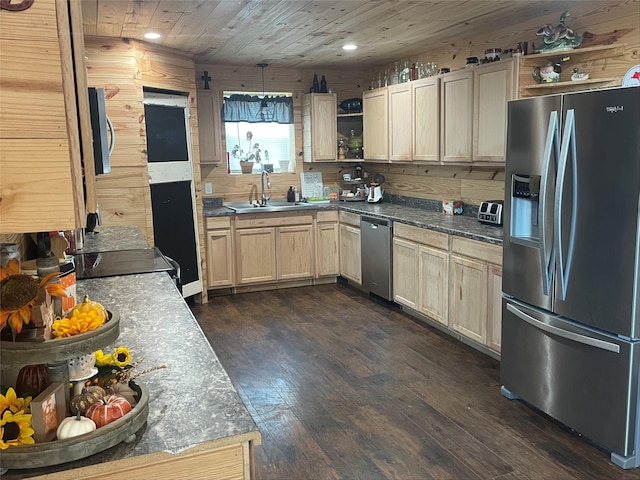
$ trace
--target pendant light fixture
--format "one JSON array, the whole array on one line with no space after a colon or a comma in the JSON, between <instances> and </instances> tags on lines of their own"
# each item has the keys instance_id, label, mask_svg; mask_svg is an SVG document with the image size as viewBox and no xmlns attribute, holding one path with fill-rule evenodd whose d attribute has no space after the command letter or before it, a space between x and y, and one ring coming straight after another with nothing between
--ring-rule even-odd
<instances>
[{"instance_id":1,"label":"pendant light fixture","mask_svg":"<svg viewBox=\"0 0 640 480\"><path fill-rule=\"evenodd\" d=\"M273 112L271 112L268 106L265 96L264 70L269 64L266 63L260 63L256 65L262 69L262 98L258 112L256 116L259 119L264 122L271 122L273 119Z\"/></svg>"}]
</instances>

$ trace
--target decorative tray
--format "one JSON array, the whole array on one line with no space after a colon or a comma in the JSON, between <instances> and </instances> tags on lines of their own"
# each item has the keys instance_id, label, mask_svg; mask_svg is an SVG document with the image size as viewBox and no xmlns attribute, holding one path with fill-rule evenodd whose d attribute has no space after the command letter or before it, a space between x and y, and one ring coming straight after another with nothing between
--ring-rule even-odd
<instances>
[{"instance_id":1,"label":"decorative tray","mask_svg":"<svg viewBox=\"0 0 640 480\"><path fill-rule=\"evenodd\" d=\"M10 469L29 469L56 465L81 459L108 449L129 438L143 426L147 419L149 410L149 394L146 386L131 381L129 385L134 390L138 392L138 403L129 413L115 421L86 434L63 440L57 440L30 445L11 447L0 452L0 462L3 468Z\"/></svg>"},{"instance_id":2,"label":"decorative tray","mask_svg":"<svg viewBox=\"0 0 640 480\"><path fill-rule=\"evenodd\" d=\"M58 362L88 354L102 348L116 340L120 333L119 322L121 317L115 312L108 312L109 318L105 324L96 329L89 332L64 338L48 340L43 342L29 341L0 341L0 350L2 354L2 365L20 365Z\"/></svg>"},{"instance_id":3,"label":"decorative tray","mask_svg":"<svg viewBox=\"0 0 640 480\"><path fill-rule=\"evenodd\" d=\"M365 201L366 199L366 197L360 196L346 197L348 196L340 196L339 199L341 201L350 202Z\"/></svg>"}]
</instances>

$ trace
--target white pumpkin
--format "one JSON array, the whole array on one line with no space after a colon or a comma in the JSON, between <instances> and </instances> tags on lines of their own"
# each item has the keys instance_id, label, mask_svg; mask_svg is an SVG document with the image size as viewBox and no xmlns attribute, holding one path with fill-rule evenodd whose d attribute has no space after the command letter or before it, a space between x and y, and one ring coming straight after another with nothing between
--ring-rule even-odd
<instances>
[{"instance_id":1,"label":"white pumpkin","mask_svg":"<svg viewBox=\"0 0 640 480\"><path fill-rule=\"evenodd\" d=\"M96 430L96 425L94 421L81 415L79 413L74 417L68 417L62 420L57 429L57 436L58 440L62 440L78 436Z\"/></svg>"}]
</instances>

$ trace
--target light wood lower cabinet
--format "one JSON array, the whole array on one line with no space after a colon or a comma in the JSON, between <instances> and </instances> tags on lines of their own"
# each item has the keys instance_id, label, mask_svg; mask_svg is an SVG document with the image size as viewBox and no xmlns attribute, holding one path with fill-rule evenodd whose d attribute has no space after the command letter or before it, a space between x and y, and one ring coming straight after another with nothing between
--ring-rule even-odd
<instances>
[{"instance_id":1,"label":"light wood lower cabinet","mask_svg":"<svg viewBox=\"0 0 640 480\"><path fill-rule=\"evenodd\" d=\"M275 227L269 227L265 228L258 228L236 229L236 269L239 285L257 283L271 282L277 280L276 259L276 231Z\"/></svg>"},{"instance_id":2,"label":"light wood lower cabinet","mask_svg":"<svg viewBox=\"0 0 640 480\"><path fill-rule=\"evenodd\" d=\"M481 344L485 344L486 338L487 308L487 274L488 268L486 263L456 255L451 255L451 327L457 331Z\"/></svg>"},{"instance_id":3,"label":"light wood lower cabinet","mask_svg":"<svg viewBox=\"0 0 640 480\"><path fill-rule=\"evenodd\" d=\"M362 282L361 273L361 235L360 228L350 225L344 224L340 224L340 275L359 284Z\"/></svg>"},{"instance_id":4,"label":"light wood lower cabinet","mask_svg":"<svg viewBox=\"0 0 640 480\"><path fill-rule=\"evenodd\" d=\"M233 237L231 227L231 217L223 217L219 218L206 218L207 258L207 284L209 288L231 287L234 283L234 254Z\"/></svg>"},{"instance_id":5,"label":"light wood lower cabinet","mask_svg":"<svg viewBox=\"0 0 640 480\"><path fill-rule=\"evenodd\" d=\"M316 277L336 276L340 274L339 235L338 211L318 211L316 218L316 230L315 234L316 244L315 254L316 262Z\"/></svg>"},{"instance_id":6,"label":"light wood lower cabinet","mask_svg":"<svg viewBox=\"0 0 640 480\"><path fill-rule=\"evenodd\" d=\"M487 345L494 351L501 352L501 330L502 308L502 268L495 265L489 265L489 269L488 273L489 277L488 287L489 285L488 297L489 301L488 306L488 317L487 340Z\"/></svg>"},{"instance_id":7,"label":"light wood lower cabinet","mask_svg":"<svg viewBox=\"0 0 640 480\"><path fill-rule=\"evenodd\" d=\"M312 225L279 226L276 231L277 265L277 280L293 280L307 278L312 278L314 274L313 263L313 232Z\"/></svg>"},{"instance_id":8,"label":"light wood lower cabinet","mask_svg":"<svg viewBox=\"0 0 640 480\"><path fill-rule=\"evenodd\" d=\"M393 242L393 278L394 300L399 303L415 310L418 310L419 300L419 281L420 277L419 268L419 244L400 238L394 237Z\"/></svg>"},{"instance_id":9,"label":"light wood lower cabinet","mask_svg":"<svg viewBox=\"0 0 640 480\"><path fill-rule=\"evenodd\" d=\"M250 480L255 478L253 464L253 444L260 444L260 438L258 433L255 440L244 441L224 445L226 439L212 444L200 444L176 454L167 452L158 452L116 460L65 471L35 477L36 479L65 480L72 478L79 480L97 480L106 478L126 478L130 480L146 480L152 478L156 480L169 480L179 478L188 478L192 480Z\"/></svg>"},{"instance_id":10,"label":"light wood lower cabinet","mask_svg":"<svg viewBox=\"0 0 640 480\"><path fill-rule=\"evenodd\" d=\"M404 224L396 223L394 232L393 251L393 262L394 300L399 303L419 312L440 323L447 325L448 319L448 292L449 268L448 235L440 232L435 232Z\"/></svg>"},{"instance_id":11,"label":"light wood lower cabinet","mask_svg":"<svg viewBox=\"0 0 640 480\"><path fill-rule=\"evenodd\" d=\"M444 325L448 325L448 299L449 277L449 252L425 246L420 246L419 251L419 269L421 290L420 291L420 304L419 311L429 317Z\"/></svg>"},{"instance_id":12,"label":"light wood lower cabinet","mask_svg":"<svg viewBox=\"0 0 640 480\"><path fill-rule=\"evenodd\" d=\"M296 280L314 278L314 241L313 218L312 213L289 214L285 216L270 214L241 215L235 218L235 249L237 285L275 282L279 280Z\"/></svg>"},{"instance_id":13,"label":"light wood lower cabinet","mask_svg":"<svg viewBox=\"0 0 640 480\"><path fill-rule=\"evenodd\" d=\"M340 249L340 258L339 262L340 266L340 275L358 284L362 284L361 271L361 243L360 220L360 215L351 212L339 211Z\"/></svg>"},{"instance_id":14,"label":"light wood lower cabinet","mask_svg":"<svg viewBox=\"0 0 640 480\"><path fill-rule=\"evenodd\" d=\"M500 345L501 315L501 278L502 248L499 246L462 238L456 236L452 241L450 264L451 285L450 294L450 327L465 336L494 350L499 351Z\"/></svg>"}]
</instances>

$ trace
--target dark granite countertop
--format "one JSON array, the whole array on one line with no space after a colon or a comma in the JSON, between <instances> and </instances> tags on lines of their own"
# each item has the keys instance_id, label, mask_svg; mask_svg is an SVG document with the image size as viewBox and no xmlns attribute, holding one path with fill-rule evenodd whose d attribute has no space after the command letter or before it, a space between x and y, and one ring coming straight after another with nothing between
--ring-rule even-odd
<instances>
[{"instance_id":1,"label":"dark granite countertop","mask_svg":"<svg viewBox=\"0 0 640 480\"><path fill-rule=\"evenodd\" d=\"M135 249L150 248L146 238L137 226L100 226L95 228L93 232L86 233L83 247L78 253L91 253L116 250Z\"/></svg>"},{"instance_id":2,"label":"dark granite countertop","mask_svg":"<svg viewBox=\"0 0 640 480\"><path fill-rule=\"evenodd\" d=\"M338 202L327 204L318 204L317 210L335 209L387 219L415 226L494 244L502 245L503 232L502 227L483 224L478 222L473 210L466 215L443 215L438 208L439 202L432 202L428 201L414 204L385 202L377 203L363 202ZM228 216L235 215L234 211L226 207L217 205L210 206L204 205L204 217Z\"/></svg>"},{"instance_id":3,"label":"dark granite countertop","mask_svg":"<svg viewBox=\"0 0 640 480\"><path fill-rule=\"evenodd\" d=\"M121 443L105 451L84 459L55 466L24 470L10 470L2 478L11 479L24 478L159 452L178 453L186 449L206 443L214 447L217 443L226 444L235 437L238 441L251 440L260 444L260 432L210 345L192 313L171 279L165 272L111 277L79 281L77 285L78 296L87 295L105 305L107 309L120 314L120 336L113 344L104 348L107 352L122 344L130 349L134 360L144 358L137 371L159 365L167 367L143 375L137 379L149 389L149 414L146 425L137 432L135 442Z\"/></svg>"}]
</instances>

